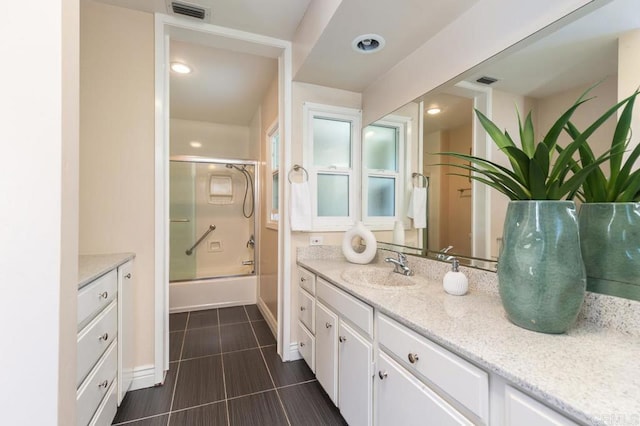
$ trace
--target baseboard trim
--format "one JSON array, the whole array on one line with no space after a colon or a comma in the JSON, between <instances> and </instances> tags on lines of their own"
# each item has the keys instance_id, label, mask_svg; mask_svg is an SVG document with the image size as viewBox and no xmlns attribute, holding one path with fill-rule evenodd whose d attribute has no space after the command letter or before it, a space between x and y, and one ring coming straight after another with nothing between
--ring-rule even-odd
<instances>
[{"instance_id":1,"label":"baseboard trim","mask_svg":"<svg viewBox=\"0 0 640 426\"><path fill-rule=\"evenodd\" d=\"M255 304L254 300L248 299L244 300L237 300L226 302L213 303L194 305L190 305L170 308L170 314L175 313L187 312L205 310L223 308L228 307L232 307Z\"/></svg>"},{"instance_id":2,"label":"baseboard trim","mask_svg":"<svg viewBox=\"0 0 640 426\"><path fill-rule=\"evenodd\" d=\"M154 366L150 364L150 365L135 367L133 371L133 375L131 385L129 391L152 387L156 385L155 378L155 370Z\"/></svg>"},{"instance_id":3,"label":"baseboard trim","mask_svg":"<svg viewBox=\"0 0 640 426\"><path fill-rule=\"evenodd\" d=\"M286 360L287 361L294 361L302 359L302 356L298 350L298 342L292 342L291 344L290 342L288 356Z\"/></svg>"},{"instance_id":4,"label":"baseboard trim","mask_svg":"<svg viewBox=\"0 0 640 426\"><path fill-rule=\"evenodd\" d=\"M273 315L268 308L266 304L262 299L263 298L258 297L257 302L257 306L260 311L261 312L273 334L277 338L277 319Z\"/></svg>"}]
</instances>

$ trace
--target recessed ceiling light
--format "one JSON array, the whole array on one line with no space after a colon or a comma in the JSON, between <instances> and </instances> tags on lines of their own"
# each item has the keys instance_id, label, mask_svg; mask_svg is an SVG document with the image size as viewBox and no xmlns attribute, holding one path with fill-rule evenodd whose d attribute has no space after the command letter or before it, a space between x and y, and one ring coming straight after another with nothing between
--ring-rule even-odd
<instances>
[{"instance_id":1,"label":"recessed ceiling light","mask_svg":"<svg viewBox=\"0 0 640 426\"><path fill-rule=\"evenodd\" d=\"M197 141L191 141L190 144L190 146L194 148L198 148L202 147L202 143Z\"/></svg>"},{"instance_id":2,"label":"recessed ceiling light","mask_svg":"<svg viewBox=\"0 0 640 426\"><path fill-rule=\"evenodd\" d=\"M441 109L437 107L431 107L433 108L429 108L426 112L430 115L435 115L440 113L441 111Z\"/></svg>"},{"instance_id":3,"label":"recessed ceiling light","mask_svg":"<svg viewBox=\"0 0 640 426\"><path fill-rule=\"evenodd\" d=\"M171 69L175 72L181 74L186 74L191 73L192 69L187 65L183 63L177 62L172 62L171 65Z\"/></svg>"},{"instance_id":4,"label":"recessed ceiling light","mask_svg":"<svg viewBox=\"0 0 640 426\"><path fill-rule=\"evenodd\" d=\"M353 40L352 44L352 48L359 53L363 53L368 54L380 51L385 45L385 41L383 37L379 35L373 34L365 34L357 37Z\"/></svg>"}]
</instances>

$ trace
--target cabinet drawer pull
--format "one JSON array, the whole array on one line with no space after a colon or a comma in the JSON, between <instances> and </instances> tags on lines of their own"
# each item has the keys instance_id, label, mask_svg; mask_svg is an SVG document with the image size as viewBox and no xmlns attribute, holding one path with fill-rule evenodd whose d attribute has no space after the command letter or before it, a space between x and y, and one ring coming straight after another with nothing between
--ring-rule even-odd
<instances>
[{"instance_id":1,"label":"cabinet drawer pull","mask_svg":"<svg viewBox=\"0 0 640 426\"><path fill-rule=\"evenodd\" d=\"M419 357L417 353L409 353L408 355L408 359L411 364L415 364L419 359Z\"/></svg>"},{"instance_id":2,"label":"cabinet drawer pull","mask_svg":"<svg viewBox=\"0 0 640 426\"><path fill-rule=\"evenodd\" d=\"M109 383L108 380L105 380L99 384L98 385L99 388L105 388L105 389L107 388Z\"/></svg>"},{"instance_id":3,"label":"cabinet drawer pull","mask_svg":"<svg viewBox=\"0 0 640 426\"><path fill-rule=\"evenodd\" d=\"M300 347L304 347L305 345L305 343L303 342L301 342L299 343Z\"/></svg>"},{"instance_id":4,"label":"cabinet drawer pull","mask_svg":"<svg viewBox=\"0 0 640 426\"><path fill-rule=\"evenodd\" d=\"M99 340L107 341L109 337L108 333L105 333L99 337Z\"/></svg>"},{"instance_id":5,"label":"cabinet drawer pull","mask_svg":"<svg viewBox=\"0 0 640 426\"><path fill-rule=\"evenodd\" d=\"M388 375L389 374L385 371L386 372L380 371L379 370L378 375L380 379L380 380L384 380Z\"/></svg>"},{"instance_id":6,"label":"cabinet drawer pull","mask_svg":"<svg viewBox=\"0 0 640 426\"><path fill-rule=\"evenodd\" d=\"M339 336L339 342L343 343L346 342L347 338L344 336Z\"/></svg>"},{"instance_id":7,"label":"cabinet drawer pull","mask_svg":"<svg viewBox=\"0 0 640 426\"><path fill-rule=\"evenodd\" d=\"M307 309L303 306L301 306L300 309L301 312L305 311Z\"/></svg>"},{"instance_id":8,"label":"cabinet drawer pull","mask_svg":"<svg viewBox=\"0 0 640 426\"><path fill-rule=\"evenodd\" d=\"M131 273L127 273L129 274L125 275L126 280L127 279L131 279Z\"/></svg>"},{"instance_id":9,"label":"cabinet drawer pull","mask_svg":"<svg viewBox=\"0 0 640 426\"><path fill-rule=\"evenodd\" d=\"M331 324L327 322L325 325L326 328L329 329L332 327L332 324Z\"/></svg>"},{"instance_id":10,"label":"cabinet drawer pull","mask_svg":"<svg viewBox=\"0 0 640 426\"><path fill-rule=\"evenodd\" d=\"M105 291L99 294L99 298L107 299L108 297L108 293L109 292Z\"/></svg>"}]
</instances>

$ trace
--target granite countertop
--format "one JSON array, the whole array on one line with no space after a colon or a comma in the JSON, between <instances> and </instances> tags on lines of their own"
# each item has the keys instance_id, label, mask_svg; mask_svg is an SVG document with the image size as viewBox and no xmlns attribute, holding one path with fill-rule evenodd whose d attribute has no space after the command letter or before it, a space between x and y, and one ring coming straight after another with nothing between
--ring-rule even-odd
<instances>
[{"instance_id":1,"label":"granite countertop","mask_svg":"<svg viewBox=\"0 0 640 426\"><path fill-rule=\"evenodd\" d=\"M366 267L335 259L326 260L298 259L298 264L328 280L387 315L485 369L501 376L551 406L587 424L608 424L619 419L637 419L640 412L640 338L635 335L627 335L616 330L603 328L593 323L581 321L566 334L552 335L533 332L517 327L507 320L498 293L482 291L472 284L467 296L450 296L443 291L441 282L420 277L421 285L391 289L380 289L351 284L340 277L345 269Z\"/></svg>"},{"instance_id":2,"label":"granite countertop","mask_svg":"<svg viewBox=\"0 0 640 426\"><path fill-rule=\"evenodd\" d=\"M134 258L136 254L132 253L116 253L112 254L88 255L79 255L78 278L78 288L82 287L100 276Z\"/></svg>"}]
</instances>

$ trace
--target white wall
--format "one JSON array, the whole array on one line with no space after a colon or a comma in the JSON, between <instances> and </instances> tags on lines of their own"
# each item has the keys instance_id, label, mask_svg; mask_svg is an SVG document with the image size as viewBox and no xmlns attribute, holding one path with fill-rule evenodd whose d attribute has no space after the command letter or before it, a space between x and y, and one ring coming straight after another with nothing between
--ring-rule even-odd
<instances>
[{"instance_id":1,"label":"white wall","mask_svg":"<svg viewBox=\"0 0 640 426\"><path fill-rule=\"evenodd\" d=\"M19 65L0 69L0 140L4 160L0 172L0 191L3 206L0 210L0 267L2 271L3 295L0 302L0 318L5 326L3 338L5 345L0 356L3 367L3 384L0 396L4 424L26 424L51 425L75 423L76 298L77 294L77 208L78 84L78 0L47 0L21 5L21 13L0 15L0 56Z\"/></svg>"},{"instance_id":2,"label":"white wall","mask_svg":"<svg viewBox=\"0 0 640 426\"><path fill-rule=\"evenodd\" d=\"M216 158L233 159L249 159L258 160L257 150L251 142L249 126L229 125L216 123L177 119L170 119L170 155L192 155ZM195 148L189 145L193 141L202 143L201 148Z\"/></svg>"},{"instance_id":3,"label":"white wall","mask_svg":"<svg viewBox=\"0 0 640 426\"><path fill-rule=\"evenodd\" d=\"M479 0L473 7L412 53L367 88L363 93L363 123L366 124L376 120L421 95L447 82L462 73L497 54L580 7L591 2L590 0L547 0L529 1ZM596 0L592 3L603 4L607 0Z\"/></svg>"}]
</instances>

